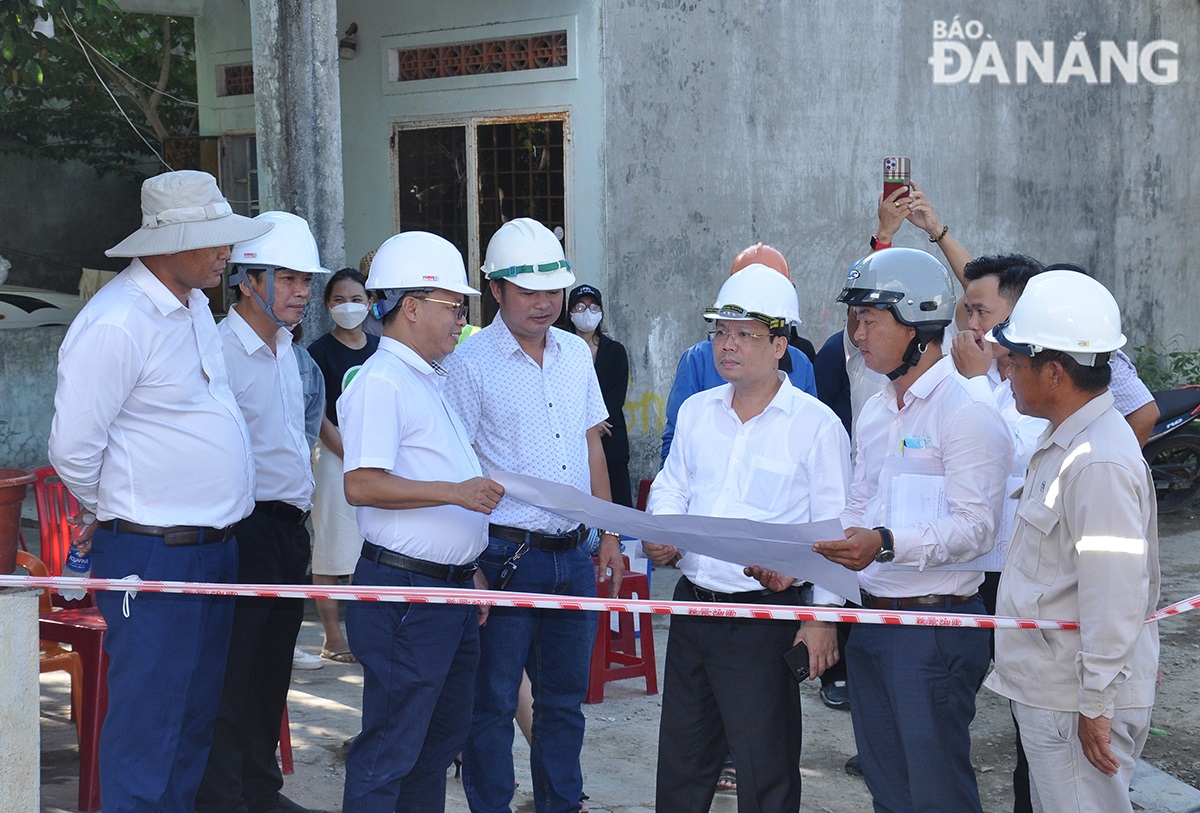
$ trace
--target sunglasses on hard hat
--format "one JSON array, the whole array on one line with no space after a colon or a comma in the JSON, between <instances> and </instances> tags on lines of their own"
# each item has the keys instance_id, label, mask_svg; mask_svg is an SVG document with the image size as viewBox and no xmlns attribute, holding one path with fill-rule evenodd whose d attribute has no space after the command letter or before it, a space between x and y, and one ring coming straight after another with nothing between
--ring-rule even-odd
<instances>
[{"instance_id":1,"label":"sunglasses on hard hat","mask_svg":"<svg viewBox=\"0 0 1200 813\"><path fill-rule=\"evenodd\" d=\"M735 304L728 304L718 307L710 307L705 309L704 314L706 319L727 319L736 320L751 319L761 322L772 329L781 329L786 327L787 323L785 319L774 317L758 312L749 310Z\"/></svg>"},{"instance_id":2,"label":"sunglasses on hard hat","mask_svg":"<svg viewBox=\"0 0 1200 813\"><path fill-rule=\"evenodd\" d=\"M1012 353L1032 358L1041 348L1031 344L1014 342L1005 336L1005 332L1010 328L1011 316L1006 318L992 329L991 334L997 343L1009 350Z\"/></svg>"}]
</instances>

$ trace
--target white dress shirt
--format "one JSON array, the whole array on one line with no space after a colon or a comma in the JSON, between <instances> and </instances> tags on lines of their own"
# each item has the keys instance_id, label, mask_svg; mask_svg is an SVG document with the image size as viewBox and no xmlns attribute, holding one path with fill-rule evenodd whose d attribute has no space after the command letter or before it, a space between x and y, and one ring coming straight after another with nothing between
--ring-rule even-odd
<instances>
[{"instance_id":1,"label":"white dress shirt","mask_svg":"<svg viewBox=\"0 0 1200 813\"><path fill-rule=\"evenodd\" d=\"M995 407L1009 428L1014 450L1011 474L1023 479L1031 456L1038 445L1042 435L1049 426L1049 421L1020 413L1017 409L1009 381L1002 380L994 358L986 374L969 378L960 376L966 388L976 399Z\"/></svg>"},{"instance_id":2,"label":"white dress shirt","mask_svg":"<svg viewBox=\"0 0 1200 813\"><path fill-rule=\"evenodd\" d=\"M462 420L485 473L505 470L564 484L591 494L591 481L586 432L608 416L587 344L579 337L555 328L548 330L542 366L524 352L498 314L490 325L477 332L445 361L449 376L445 394ZM490 516L490 522L541 533L558 534L576 527L577 523L505 496Z\"/></svg>"},{"instance_id":3,"label":"white dress shirt","mask_svg":"<svg viewBox=\"0 0 1200 813\"><path fill-rule=\"evenodd\" d=\"M781 524L797 524L837 518L845 506L850 477L849 440L840 419L825 404L796 388L785 374L779 372L780 388L764 411L743 423L733 408L733 386L728 384L690 396L680 408L671 450L650 491L646 509L650 513L731 517ZM758 581L744 575L742 566L686 551L678 566L687 579L703 589L729 593L762 589ZM820 604L843 604L841 597L817 588L814 600Z\"/></svg>"},{"instance_id":4,"label":"white dress shirt","mask_svg":"<svg viewBox=\"0 0 1200 813\"><path fill-rule=\"evenodd\" d=\"M461 422L442 394L446 377L406 345L384 335L377 350L362 367L336 404L344 449L344 470L381 469L408 480L461 482L481 475L480 466ZM405 555L441 564L462 565L473 562L486 547L488 516L453 504L394 510L359 505L356 510L359 530L367 541Z\"/></svg>"},{"instance_id":5,"label":"white dress shirt","mask_svg":"<svg viewBox=\"0 0 1200 813\"><path fill-rule=\"evenodd\" d=\"M843 528L888 526L895 538L895 558L892 565L871 564L858 574L861 589L881 597L906 597L930 594L973 595L982 581L982 572L938 570L936 565L971 561L991 549L1013 455L1007 426L994 407L971 396L956 373L950 356L944 356L913 383L906 393L904 407L899 409L893 381L865 405L855 432L855 474L848 505L841 517ZM948 516L904 527L890 525L892 476L912 466L914 473L943 475Z\"/></svg>"},{"instance_id":6,"label":"white dress shirt","mask_svg":"<svg viewBox=\"0 0 1200 813\"><path fill-rule=\"evenodd\" d=\"M856 429L858 419L865 403L888 383L886 375L872 371L867 367L860 351L852 342L849 328L843 331L843 347L847 376L849 381L851 397L851 427Z\"/></svg>"},{"instance_id":7,"label":"white dress shirt","mask_svg":"<svg viewBox=\"0 0 1200 813\"><path fill-rule=\"evenodd\" d=\"M119 518L142 524L164 526L187 525L222 527L238 522L253 510L255 482L248 430L230 389L220 341L205 294L192 289L186 307L136 258L127 269L97 293L74 320L59 351L58 382L49 446L49 459L73 494L102 520Z\"/></svg>"},{"instance_id":8,"label":"white dress shirt","mask_svg":"<svg viewBox=\"0 0 1200 813\"><path fill-rule=\"evenodd\" d=\"M247 424L253 449L257 485L255 497L257 501L284 501L304 511L311 509L314 487L310 452L305 432L305 399L296 355L292 350L292 333L280 326L275 333L276 351L272 351L238 312L235 305L218 328L221 338L232 391Z\"/></svg>"}]
</instances>

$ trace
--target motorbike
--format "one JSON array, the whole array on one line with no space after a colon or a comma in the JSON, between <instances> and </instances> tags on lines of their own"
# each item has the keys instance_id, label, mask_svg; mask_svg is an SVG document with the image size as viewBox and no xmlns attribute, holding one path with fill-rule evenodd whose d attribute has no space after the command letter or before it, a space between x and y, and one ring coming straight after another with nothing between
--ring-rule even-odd
<instances>
[{"instance_id":1,"label":"motorbike","mask_svg":"<svg viewBox=\"0 0 1200 813\"><path fill-rule=\"evenodd\" d=\"M1200 396L1200 384L1191 384L1167 391L1152 393L1161 414L1143 451L1152 473L1159 513L1170 513L1186 507L1200 492Z\"/></svg>"}]
</instances>

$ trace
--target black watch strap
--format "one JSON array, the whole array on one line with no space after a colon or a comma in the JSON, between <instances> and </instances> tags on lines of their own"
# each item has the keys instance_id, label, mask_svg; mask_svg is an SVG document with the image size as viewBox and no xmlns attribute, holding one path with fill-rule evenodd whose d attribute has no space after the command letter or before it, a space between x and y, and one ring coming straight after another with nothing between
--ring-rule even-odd
<instances>
[{"instance_id":1,"label":"black watch strap","mask_svg":"<svg viewBox=\"0 0 1200 813\"><path fill-rule=\"evenodd\" d=\"M894 537L891 531L885 527L880 526L873 529L880 533L882 542L881 548L874 557L875 561L885 563L893 561L895 557Z\"/></svg>"}]
</instances>

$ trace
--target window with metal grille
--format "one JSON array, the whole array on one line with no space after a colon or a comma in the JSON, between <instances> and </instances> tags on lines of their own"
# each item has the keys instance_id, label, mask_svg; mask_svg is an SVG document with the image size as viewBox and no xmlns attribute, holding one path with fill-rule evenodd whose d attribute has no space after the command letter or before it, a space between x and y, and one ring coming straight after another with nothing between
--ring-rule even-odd
<instances>
[{"instance_id":1,"label":"window with metal grille","mask_svg":"<svg viewBox=\"0 0 1200 813\"><path fill-rule=\"evenodd\" d=\"M565 67L568 63L567 32L564 30L503 39L483 40L461 43L400 49L395 52L397 68L395 80L401 82L460 76L471 76L558 67Z\"/></svg>"},{"instance_id":2,"label":"window with metal grille","mask_svg":"<svg viewBox=\"0 0 1200 813\"><path fill-rule=\"evenodd\" d=\"M218 72L217 95L221 97L244 95L254 95L254 80L253 65L249 63L240 64L220 66Z\"/></svg>"},{"instance_id":3,"label":"window with metal grille","mask_svg":"<svg viewBox=\"0 0 1200 813\"><path fill-rule=\"evenodd\" d=\"M531 217L543 223L566 242L568 230L566 155L569 139L568 119L564 113L397 125L392 139L398 179L397 210L399 230L424 230L438 234L456 245L464 255L472 285L483 290L482 311L471 314L474 324L488 324L497 307L479 271L489 239L502 224L517 217Z\"/></svg>"}]
</instances>

